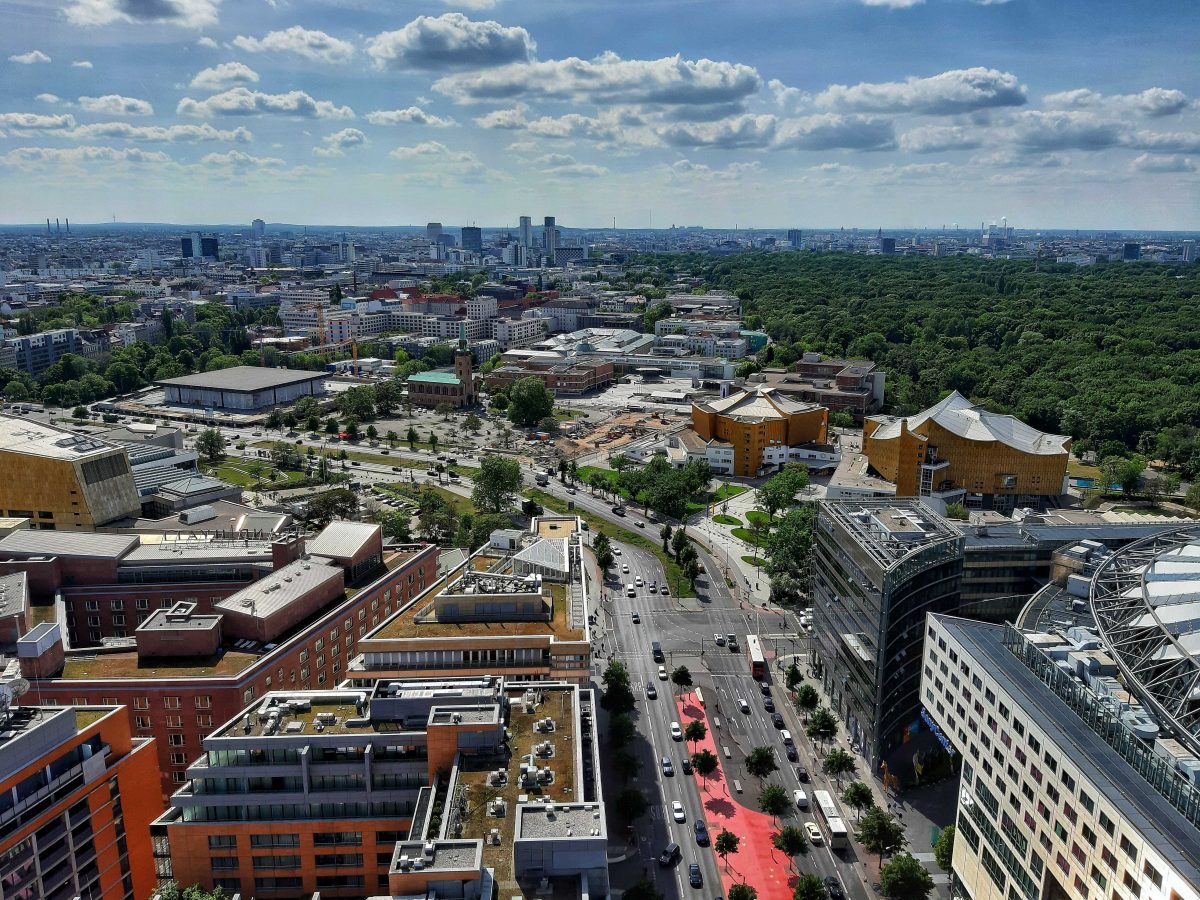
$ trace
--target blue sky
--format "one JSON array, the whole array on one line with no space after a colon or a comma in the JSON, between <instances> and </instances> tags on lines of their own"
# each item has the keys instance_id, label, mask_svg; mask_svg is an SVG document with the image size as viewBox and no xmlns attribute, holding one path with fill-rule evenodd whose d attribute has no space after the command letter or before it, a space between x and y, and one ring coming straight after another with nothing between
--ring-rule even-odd
<instances>
[{"instance_id":1,"label":"blue sky","mask_svg":"<svg viewBox=\"0 0 1200 900\"><path fill-rule=\"evenodd\" d=\"M46 219L235 223L253 218L313 224L515 223L519 215L555 215L566 226L702 224L713 227L935 227L1000 219L1025 227L1200 229L1200 4L1175 0L1157 4L1088 0L636 0L0 0L0 222L21 223Z\"/></svg>"}]
</instances>

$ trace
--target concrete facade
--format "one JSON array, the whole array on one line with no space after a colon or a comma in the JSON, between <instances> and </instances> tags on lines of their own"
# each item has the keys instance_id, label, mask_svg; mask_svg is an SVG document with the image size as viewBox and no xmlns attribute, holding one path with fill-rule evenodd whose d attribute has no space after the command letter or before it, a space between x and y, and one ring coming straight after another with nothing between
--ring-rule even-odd
<instances>
[{"instance_id":1,"label":"concrete facade","mask_svg":"<svg viewBox=\"0 0 1200 900\"><path fill-rule=\"evenodd\" d=\"M289 404L305 396L321 396L324 392L324 374L294 370L265 369L252 366L240 366L232 368L177 378L161 380L155 383L163 388L166 404L208 409L208 408L242 412L253 412Z\"/></svg>"}]
</instances>

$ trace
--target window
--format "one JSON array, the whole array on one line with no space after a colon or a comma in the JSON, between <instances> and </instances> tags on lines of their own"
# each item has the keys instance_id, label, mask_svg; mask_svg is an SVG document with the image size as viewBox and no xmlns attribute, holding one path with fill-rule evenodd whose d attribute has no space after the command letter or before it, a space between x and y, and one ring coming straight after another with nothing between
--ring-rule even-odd
<instances>
[{"instance_id":1,"label":"window","mask_svg":"<svg viewBox=\"0 0 1200 900\"><path fill-rule=\"evenodd\" d=\"M299 847L299 834L291 833L293 834L263 834L251 836L251 847L256 849L267 848L290 847Z\"/></svg>"},{"instance_id":2,"label":"window","mask_svg":"<svg viewBox=\"0 0 1200 900\"><path fill-rule=\"evenodd\" d=\"M165 716L167 728L182 728L182 717L177 715Z\"/></svg>"},{"instance_id":3,"label":"window","mask_svg":"<svg viewBox=\"0 0 1200 900\"><path fill-rule=\"evenodd\" d=\"M1162 884L1162 877L1155 867L1148 862L1144 862L1143 872L1154 885L1161 888Z\"/></svg>"},{"instance_id":4,"label":"window","mask_svg":"<svg viewBox=\"0 0 1200 900\"><path fill-rule=\"evenodd\" d=\"M174 766L186 766L187 762L186 753L175 752L170 754L170 763Z\"/></svg>"},{"instance_id":5,"label":"window","mask_svg":"<svg viewBox=\"0 0 1200 900\"><path fill-rule=\"evenodd\" d=\"M147 729L151 728L151 721L149 716L135 716L135 727L138 729Z\"/></svg>"},{"instance_id":6,"label":"window","mask_svg":"<svg viewBox=\"0 0 1200 900\"><path fill-rule=\"evenodd\" d=\"M196 715L196 723L198 727L205 728L211 728L213 724L213 716L205 714L207 715Z\"/></svg>"},{"instance_id":7,"label":"window","mask_svg":"<svg viewBox=\"0 0 1200 900\"><path fill-rule=\"evenodd\" d=\"M313 835L314 846L336 846L340 845L361 846L362 842L362 832L318 832Z\"/></svg>"},{"instance_id":8,"label":"window","mask_svg":"<svg viewBox=\"0 0 1200 900\"><path fill-rule=\"evenodd\" d=\"M1095 806L1094 801L1084 792L1080 791L1078 798L1081 806L1090 814L1094 814Z\"/></svg>"},{"instance_id":9,"label":"window","mask_svg":"<svg viewBox=\"0 0 1200 900\"><path fill-rule=\"evenodd\" d=\"M110 600L110 609L114 611L120 611L124 609L123 600L118 599Z\"/></svg>"},{"instance_id":10,"label":"window","mask_svg":"<svg viewBox=\"0 0 1200 900\"><path fill-rule=\"evenodd\" d=\"M99 607L98 601L90 600L84 602L84 606L85 610L91 612L98 611Z\"/></svg>"},{"instance_id":11,"label":"window","mask_svg":"<svg viewBox=\"0 0 1200 900\"><path fill-rule=\"evenodd\" d=\"M236 848L237 844L237 836L233 834L223 834L219 835L208 835L208 846L210 850Z\"/></svg>"},{"instance_id":12,"label":"window","mask_svg":"<svg viewBox=\"0 0 1200 900\"><path fill-rule=\"evenodd\" d=\"M1134 898L1139 897L1141 888L1140 884L1130 871L1126 870L1123 875L1122 883L1129 891Z\"/></svg>"},{"instance_id":13,"label":"window","mask_svg":"<svg viewBox=\"0 0 1200 900\"><path fill-rule=\"evenodd\" d=\"M297 855L271 855L267 856L259 856L253 857L253 869L273 869L277 868L286 869L295 869L299 867L300 857Z\"/></svg>"},{"instance_id":14,"label":"window","mask_svg":"<svg viewBox=\"0 0 1200 900\"><path fill-rule=\"evenodd\" d=\"M149 602L147 598L135 599L135 605L136 609L141 610L148 610L149 606Z\"/></svg>"},{"instance_id":15,"label":"window","mask_svg":"<svg viewBox=\"0 0 1200 900\"><path fill-rule=\"evenodd\" d=\"M182 771L173 771L171 774L171 781L175 784L182 784L186 782L186 772Z\"/></svg>"},{"instance_id":16,"label":"window","mask_svg":"<svg viewBox=\"0 0 1200 900\"><path fill-rule=\"evenodd\" d=\"M1130 859L1136 862L1138 854L1135 846L1126 836L1122 835L1119 840L1119 846L1122 852Z\"/></svg>"},{"instance_id":17,"label":"window","mask_svg":"<svg viewBox=\"0 0 1200 900\"><path fill-rule=\"evenodd\" d=\"M258 877L254 879L256 891L294 891L302 888L302 879L298 876L274 876L272 877Z\"/></svg>"},{"instance_id":18,"label":"window","mask_svg":"<svg viewBox=\"0 0 1200 900\"><path fill-rule=\"evenodd\" d=\"M229 871L238 869L238 858L235 856L223 856L221 857L210 857L210 865L213 870L220 870Z\"/></svg>"},{"instance_id":19,"label":"window","mask_svg":"<svg viewBox=\"0 0 1200 900\"><path fill-rule=\"evenodd\" d=\"M180 696L168 696L163 698L164 708L176 710L181 708Z\"/></svg>"},{"instance_id":20,"label":"window","mask_svg":"<svg viewBox=\"0 0 1200 900\"><path fill-rule=\"evenodd\" d=\"M199 695L194 697L194 704L196 709L207 709L211 708L211 697L206 695L202 696Z\"/></svg>"},{"instance_id":21,"label":"window","mask_svg":"<svg viewBox=\"0 0 1200 900\"><path fill-rule=\"evenodd\" d=\"M126 624L125 617L123 614L113 614L111 618L113 626L123 626Z\"/></svg>"},{"instance_id":22,"label":"window","mask_svg":"<svg viewBox=\"0 0 1200 900\"><path fill-rule=\"evenodd\" d=\"M186 741L184 735L180 734L170 734L168 737L168 744L171 746L184 746Z\"/></svg>"},{"instance_id":23,"label":"window","mask_svg":"<svg viewBox=\"0 0 1200 900\"><path fill-rule=\"evenodd\" d=\"M1113 821L1102 811L1099 815L1099 824L1102 830L1111 837L1114 834L1115 828Z\"/></svg>"}]
</instances>

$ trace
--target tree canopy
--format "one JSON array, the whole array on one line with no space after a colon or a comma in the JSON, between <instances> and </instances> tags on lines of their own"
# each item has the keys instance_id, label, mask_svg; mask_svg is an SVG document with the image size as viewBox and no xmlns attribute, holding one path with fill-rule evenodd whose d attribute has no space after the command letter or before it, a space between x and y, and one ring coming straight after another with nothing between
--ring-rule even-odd
<instances>
[{"instance_id":1,"label":"tree canopy","mask_svg":"<svg viewBox=\"0 0 1200 900\"><path fill-rule=\"evenodd\" d=\"M521 487L522 481L519 462L511 458L490 453L481 458L479 471L473 475L474 486L471 498L476 507L498 513L503 512L511 507L514 498Z\"/></svg>"}]
</instances>

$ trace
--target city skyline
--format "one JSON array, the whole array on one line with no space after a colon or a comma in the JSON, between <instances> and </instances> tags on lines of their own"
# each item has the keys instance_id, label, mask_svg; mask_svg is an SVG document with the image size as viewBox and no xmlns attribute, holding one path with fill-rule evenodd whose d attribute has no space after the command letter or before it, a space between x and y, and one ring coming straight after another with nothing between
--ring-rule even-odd
<instances>
[{"instance_id":1,"label":"city skyline","mask_svg":"<svg viewBox=\"0 0 1200 900\"><path fill-rule=\"evenodd\" d=\"M1047 229L1184 230L1200 228L1200 75L1185 65L1200 21L1196 8L1147 9L1125 17L1114 4L884 0L814 2L783 17L767 3L739 4L736 18L710 3L530 4L483 0L412 3L399 10L362 0L229 4L216 0L169 0L149 5L107 0L5 1L10 26L0 44L7 98L0 115L0 183L7 195L3 224L35 224L60 215L77 224L119 222L345 222L370 227L432 220L517 229L519 216L553 213L562 227L664 228L671 224L766 230L794 227L976 228L981 220Z\"/></svg>"}]
</instances>

